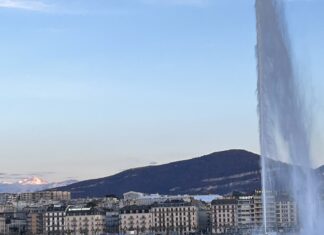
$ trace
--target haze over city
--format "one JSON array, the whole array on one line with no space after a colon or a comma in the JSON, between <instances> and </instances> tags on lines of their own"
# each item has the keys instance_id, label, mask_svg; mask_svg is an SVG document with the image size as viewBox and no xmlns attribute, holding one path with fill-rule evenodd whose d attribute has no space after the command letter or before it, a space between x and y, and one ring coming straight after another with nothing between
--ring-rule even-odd
<instances>
[{"instance_id":1,"label":"haze over city","mask_svg":"<svg viewBox=\"0 0 324 235\"><path fill-rule=\"evenodd\" d=\"M2 159L0 171L3 179L34 175L43 177L50 181L57 181L69 179L86 179L106 176L128 168L167 162L194 157L220 150L236 148L259 152L256 92L256 67L254 47L256 43L254 0L171 0L49 1L0 0L0 65L0 99L2 110L0 117L0 152ZM322 60L324 53L322 45L324 34L324 1L287 1L286 9L293 49L296 54L297 71L304 84L310 80L304 88L312 91L312 97L306 97L313 104L317 114L314 120L312 150L318 166L323 164L323 140L321 132L323 128L323 95L320 91L324 84Z\"/></svg>"}]
</instances>

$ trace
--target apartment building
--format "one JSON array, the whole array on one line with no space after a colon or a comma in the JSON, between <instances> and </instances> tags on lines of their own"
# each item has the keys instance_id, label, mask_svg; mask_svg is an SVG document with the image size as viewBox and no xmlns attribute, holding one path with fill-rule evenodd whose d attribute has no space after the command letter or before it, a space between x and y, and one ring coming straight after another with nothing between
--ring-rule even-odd
<instances>
[{"instance_id":1,"label":"apartment building","mask_svg":"<svg viewBox=\"0 0 324 235\"><path fill-rule=\"evenodd\" d=\"M212 233L217 234L222 234L237 229L238 223L238 200L237 200L233 198L226 198L224 199L220 199L212 201L211 205L212 214L211 212L212 220L211 218L212 224Z\"/></svg>"},{"instance_id":2,"label":"apartment building","mask_svg":"<svg viewBox=\"0 0 324 235\"><path fill-rule=\"evenodd\" d=\"M267 214L266 213L267 221L267 226L270 231L272 230L276 230L277 225L276 222L276 196L274 193L268 192L264 194L264 196L266 200L266 204L264 205L264 203L260 204L263 206L261 207L266 206L266 210ZM263 218L263 214L261 214L262 216Z\"/></svg>"},{"instance_id":3,"label":"apartment building","mask_svg":"<svg viewBox=\"0 0 324 235\"><path fill-rule=\"evenodd\" d=\"M42 191L40 192L33 192L23 193L19 194L18 198L19 200L31 203L32 202L38 202L41 200L61 201L66 201L71 199L71 193L66 191Z\"/></svg>"},{"instance_id":4,"label":"apartment building","mask_svg":"<svg viewBox=\"0 0 324 235\"><path fill-rule=\"evenodd\" d=\"M14 205L10 203L6 203L4 204L0 204L0 213L13 213L15 210L14 206L12 206Z\"/></svg>"},{"instance_id":5,"label":"apartment building","mask_svg":"<svg viewBox=\"0 0 324 235\"><path fill-rule=\"evenodd\" d=\"M263 200L261 192L257 191L253 196L253 204L252 208L251 215L253 219L253 226L256 227L262 227L263 225Z\"/></svg>"},{"instance_id":6,"label":"apartment building","mask_svg":"<svg viewBox=\"0 0 324 235\"><path fill-rule=\"evenodd\" d=\"M107 233L119 234L119 211L112 210L108 210L107 212L106 210L106 225Z\"/></svg>"},{"instance_id":7,"label":"apartment building","mask_svg":"<svg viewBox=\"0 0 324 235\"><path fill-rule=\"evenodd\" d=\"M234 232L238 230L248 232L254 230L262 229L263 223L263 211L264 207L263 200L263 196L265 197L267 210L267 228L271 231L277 231L278 229L285 230L285 228L294 228L297 224L297 209L292 200L284 196L279 196L269 192L263 195L258 190L255 194L248 196L242 196L230 199L217 199L212 202L212 227L213 233L223 233L229 231ZM229 210L233 208L235 210ZM234 222L230 219L234 219Z\"/></svg>"},{"instance_id":8,"label":"apartment building","mask_svg":"<svg viewBox=\"0 0 324 235\"><path fill-rule=\"evenodd\" d=\"M161 204L156 204L152 206L151 210L153 218L152 229L156 234L167 234L174 233L187 234L194 233L198 231L198 208L190 203L182 201L167 201Z\"/></svg>"},{"instance_id":9,"label":"apartment building","mask_svg":"<svg viewBox=\"0 0 324 235\"><path fill-rule=\"evenodd\" d=\"M0 234L3 235L1 234L6 234L6 230L7 232L6 227L6 218L2 216L0 216Z\"/></svg>"},{"instance_id":10,"label":"apartment building","mask_svg":"<svg viewBox=\"0 0 324 235\"><path fill-rule=\"evenodd\" d=\"M133 205L131 206L127 206L121 209L120 212L120 225L119 229L121 233L128 234L144 234L148 233L152 231L152 218L151 207L149 206L141 206Z\"/></svg>"},{"instance_id":11,"label":"apartment building","mask_svg":"<svg viewBox=\"0 0 324 235\"><path fill-rule=\"evenodd\" d=\"M6 230L7 234L25 234L27 229L27 225L26 218L25 214L20 212L10 214L6 215Z\"/></svg>"},{"instance_id":12,"label":"apartment building","mask_svg":"<svg viewBox=\"0 0 324 235\"><path fill-rule=\"evenodd\" d=\"M65 230L66 234L80 235L84 234L93 235L101 234L105 231L106 223L105 219L106 219L105 213L95 208L85 207L69 207L66 209L65 224Z\"/></svg>"},{"instance_id":13,"label":"apartment building","mask_svg":"<svg viewBox=\"0 0 324 235\"><path fill-rule=\"evenodd\" d=\"M263 225L263 200L261 192L257 192L253 195L249 196L242 196L238 198L238 227L243 228L261 228ZM275 199L275 195L268 193L266 196L267 202L266 200L267 212L267 222L268 228L275 228L276 219L275 208L276 208Z\"/></svg>"},{"instance_id":14,"label":"apartment building","mask_svg":"<svg viewBox=\"0 0 324 235\"><path fill-rule=\"evenodd\" d=\"M187 234L194 233L198 231L198 208L190 203L178 200L176 201L166 201L162 203L156 203L150 206L143 205L141 206L134 205L125 207L121 209L120 214L120 232L128 234L146 234L150 233L159 234L167 234L174 233Z\"/></svg>"},{"instance_id":15,"label":"apartment building","mask_svg":"<svg viewBox=\"0 0 324 235\"><path fill-rule=\"evenodd\" d=\"M40 235L44 234L44 223L43 216L45 212L45 209L41 207L30 207L25 209L27 216L27 234L30 235Z\"/></svg>"},{"instance_id":16,"label":"apartment building","mask_svg":"<svg viewBox=\"0 0 324 235\"><path fill-rule=\"evenodd\" d=\"M51 205L45 210L43 221L44 219L44 234L49 235L64 235L65 217L65 213L66 207L62 205Z\"/></svg>"},{"instance_id":17,"label":"apartment building","mask_svg":"<svg viewBox=\"0 0 324 235\"><path fill-rule=\"evenodd\" d=\"M253 196L240 196L237 200L237 213L238 227L242 229L249 229L254 227L254 207Z\"/></svg>"},{"instance_id":18,"label":"apartment building","mask_svg":"<svg viewBox=\"0 0 324 235\"><path fill-rule=\"evenodd\" d=\"M19 194L13 193L0 193L0 204L4 204L13 203L17 201L18 195Z\"/></svg>"},{"instance_id":19,"label":"apartment building","mask_svg":"<svg viewBox=\"0 0 324 235\"><path fill-rule=\"evenodd\" d=\"M198 209L198 233L201 234L211 234L212 232L212 207L211 203L201 202L202 201L198 202L199 203L194 202Z\"/></svg>"},{"instance_id":20,"label":"apartment building","mask_svg":"<svg viewBox=\"0 0 324 235\"><path fill-rule=\"evenodd\" d=\"M279 230L283 230L296 227L297 225L297 211L296 204L291 198L286 195L278 195L276 199L276 223Z\"/></svg>"}]
</instances>

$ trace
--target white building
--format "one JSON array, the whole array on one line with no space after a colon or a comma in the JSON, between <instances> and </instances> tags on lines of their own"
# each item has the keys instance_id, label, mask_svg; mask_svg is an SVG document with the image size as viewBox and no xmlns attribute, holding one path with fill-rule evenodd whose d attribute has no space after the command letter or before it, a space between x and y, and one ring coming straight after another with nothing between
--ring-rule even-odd
<instances>
[{"instance_id":1,"label":"white building","mask_svg":"<svg viewBox=\"0 0 324 235\"><path fill-rule=\"evenodd\" d=\"M124 193L123 196L124 197L123 202L122 201L123 206L134 205L151 205L155 203L162 203L168 201L180 200L188 202L191 202L192 198L190 195L170 195L150 194L146 194L138 192L130 191L131 192Z\"/></svg>"}]
</instances>

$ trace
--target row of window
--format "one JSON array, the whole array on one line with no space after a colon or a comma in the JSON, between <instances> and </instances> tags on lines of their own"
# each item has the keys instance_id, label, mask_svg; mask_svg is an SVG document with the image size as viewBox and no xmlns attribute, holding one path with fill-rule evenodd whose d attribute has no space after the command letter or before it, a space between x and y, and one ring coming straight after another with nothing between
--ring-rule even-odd
<instances>
[{"instance_id":1,"label":"row of window","mask_svg":"<svg viewBox=\"0 0 324 235\"><path fill-rule=\"evenodd\" d=\"M186 212L186 211L188 212L193 211L191 212L195 212L195 208L189 207L191 208L185 207L181 207L177 208L153 208L152 211L154 212L158 211L159 212L172 212L176 211L175 212L179 211Z\"/></svg>"}]
</instances>

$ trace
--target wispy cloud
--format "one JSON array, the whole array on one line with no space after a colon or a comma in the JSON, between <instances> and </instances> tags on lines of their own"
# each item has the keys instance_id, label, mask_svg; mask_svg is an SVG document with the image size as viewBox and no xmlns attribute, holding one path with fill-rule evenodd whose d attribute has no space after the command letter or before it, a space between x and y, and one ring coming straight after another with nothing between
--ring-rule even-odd
<instances>
[{"instance_id":1,"label":"wispy cloud","mask_svg":"<svg viewBox=\"0 0 324 235\"><path fill-rule=\"evenodd\" d=\"M0 8L8 8L25 10L36 11L44 11L48 10L50 6L44 2L43 2L39 0L0 0Z\"/></svg>"}]
</instances>

